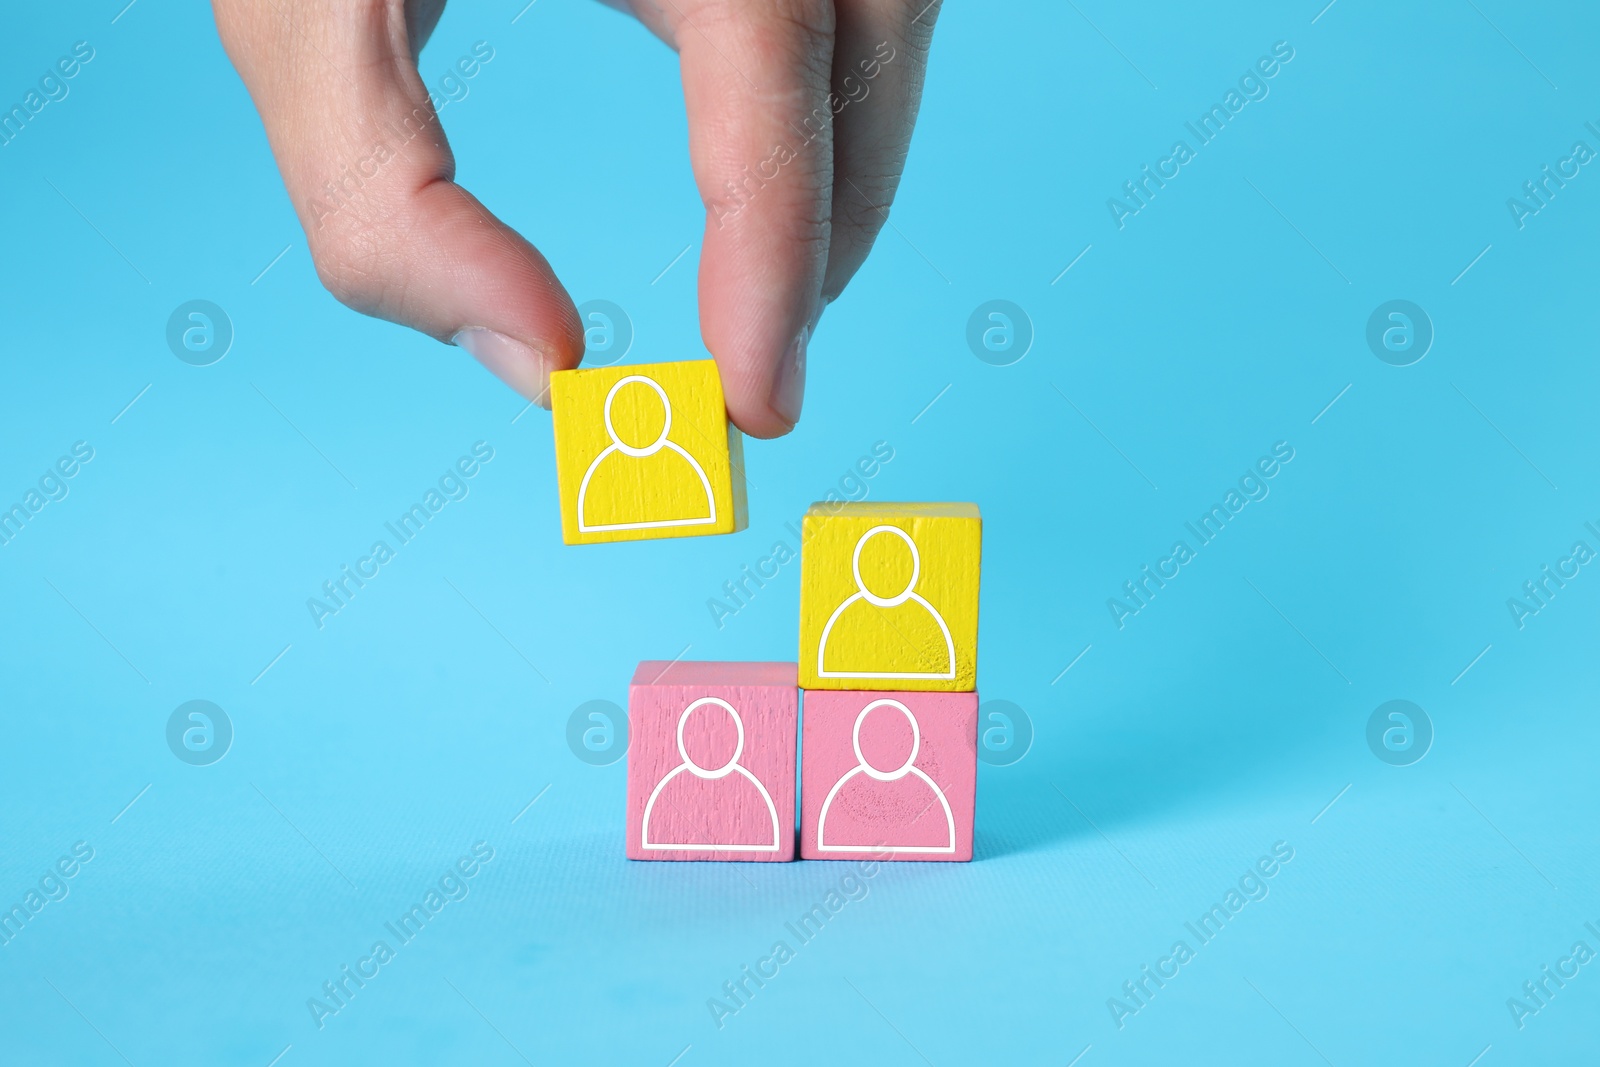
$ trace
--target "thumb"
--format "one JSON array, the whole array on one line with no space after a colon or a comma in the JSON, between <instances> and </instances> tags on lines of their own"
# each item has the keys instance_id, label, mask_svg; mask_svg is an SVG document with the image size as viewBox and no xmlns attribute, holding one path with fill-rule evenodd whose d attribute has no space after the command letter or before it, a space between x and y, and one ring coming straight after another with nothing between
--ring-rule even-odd
<instances>
[{"instance_id":1,"label":"thumb","mask_svg":"<svg viewBox=\"0 0 1600 1067\"><path fill-rule=\"evenodd\" d=\"M306 236L319 277L336 298L359 311L408 326L465 349L524 396L548 406L549 373L576 366L583 353L583 332L572 301L539 251L454 181L454 160L415 61L406 4L350 4L332 0L305 0L292 4L251 0L213 0L219 33L261 115L269 141ZM492 60L492 47L481 45L473 62Z\"/></svg>"}]
</instances>

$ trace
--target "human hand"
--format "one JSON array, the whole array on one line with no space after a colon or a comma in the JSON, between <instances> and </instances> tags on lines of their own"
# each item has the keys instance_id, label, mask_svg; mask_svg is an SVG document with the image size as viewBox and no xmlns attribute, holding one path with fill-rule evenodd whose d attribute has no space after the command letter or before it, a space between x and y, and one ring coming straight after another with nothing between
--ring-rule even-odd
<instances>
[{"instance_id":1,"label":"human hand","mask_svg":"<svg viewBox=\"0 0 1600 1067\"><path fill-rule=\"evenodd\" d=\"M718 362L732 421L756 438L786 434L800 418L808 341L822 311L858 270L883 224L902 171L918 109L937 0L606 0L627 11L679 53L696 183L707 211L699 284L702 339ZM540 252L454 181L454 160L415 62L442 12L445 0L212 0L223 44L253 97L322 281L342 303L464 348L524 396L548 406L548 373L579 364L584 333L571 299Z\"/></svg>"}]
</instances>

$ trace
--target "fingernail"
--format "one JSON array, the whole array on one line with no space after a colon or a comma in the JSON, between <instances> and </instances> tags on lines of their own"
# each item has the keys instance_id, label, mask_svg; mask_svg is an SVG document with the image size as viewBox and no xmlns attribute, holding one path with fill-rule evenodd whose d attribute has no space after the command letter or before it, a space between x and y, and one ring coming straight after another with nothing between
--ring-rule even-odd
<instances>
[{"instance_id":1,"label":"fingernail","mask_svg":"<svg viewBox=\"0 0 1600 1067\"><path fill-rule=\"evenodd\" d=\"M798 423L803 403L807 352L807 346L811 331L809 326L802 328L780 360L769 401L771 408L792 426Z\"/></svg>"},{"instance_id":2,"label":"fingernail","mask_svg":"<svg viewBox=\"0 0 1600 1067\"><path fill-rule=\"evenodd\" d=\"M451 341L466 351L499 378L525 397L547 409L550 405L548 385L550 372L555 363L553 353L542 351L490 329L478 327L469 327L456 332Z\"/></svg>"}]
</instances>

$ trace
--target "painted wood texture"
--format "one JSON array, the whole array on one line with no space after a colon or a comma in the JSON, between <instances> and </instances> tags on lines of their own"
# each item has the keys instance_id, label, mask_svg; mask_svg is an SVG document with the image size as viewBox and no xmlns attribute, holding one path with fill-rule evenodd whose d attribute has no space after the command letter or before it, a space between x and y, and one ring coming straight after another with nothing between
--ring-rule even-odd
<instances>
[{"instance_id":1,"label":"painted wood texture","mask_svg":"<svg viewBox=\"0 0 1600 1067\"><path fill-rule=\"evenodd\" d=\"M977 506L969 503L829 503L812 505L803 519L799 666L801 686L806 689L962 692L975 690L982 521Z\"/></svg>"},{"instance_id":2,"label":"painted wood texture","mask_svg":"<svg viewBox=\"0 0 1600 1067\"><path fill-rule=\"evenodd\" d=\"M801 855L803 859L848 859L968 861L972 858L977 768L977 692L806 691L802 728Z\"/></svg>"},{"instance_id":3,"label":"painted wood texture","mask_svg":"<svg viewBox=\"0 0 1600 1067\"><path fill-rule=\"evenodd\" d=\"M744 529L748 524L741 434L728 420L720 378L713 360L702 360L555 372L551 377L553 424L564 542L578 544L727 533Z\"/></svg>"},{"instance_id":4,"label":"painted wood texture","mask_svg":"<svg viewBox=\"0 0 1600 1067\"><path fill-rule=\"evenodd\" d=\"M794 663L731 663L646 661L638 666L630 690L626 855L636 860L789 861L795 859L795 806L798 696Z\"/></svg>"}]
</instances>

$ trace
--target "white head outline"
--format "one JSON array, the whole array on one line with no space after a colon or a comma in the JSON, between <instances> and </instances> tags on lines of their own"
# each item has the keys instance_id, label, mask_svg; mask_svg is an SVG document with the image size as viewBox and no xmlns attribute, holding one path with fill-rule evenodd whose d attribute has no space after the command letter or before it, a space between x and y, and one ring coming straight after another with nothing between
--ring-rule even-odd
<instances>
[{"instance_id":1,"label":"white head outline","mask_svg":"<svg viewBox=\"0 0 1600 1067\"><path fill-rule=\"evenodd\" d=\"M670 401L661 386L651 378L640 375L626 375L611 386L604 401L603 418L605 429L612 444L625 454L638 458L648 457L666 446L672 419L672 411ZM649 386L660 399L664 415L663 424L658 436L652 443L642 448L630 445L622 441L615 430L612 419L612 406L617 393L626 385L635 381Z\"/></svg>"},{"instance_id":2,"label":"white head outline","mask_svg":"<svg viewBox=\"0 0 1600 1067\"><path fill-rule=\"evenodd\" d=\"M881 698L868 703L857 716L852 733L852 744L859 768L867 775L879 781L893 781L904 777L911 772L920 750L920 730L916 718L903 703L889 698ZM860 733L867 716L873 709L884 706L897 708L906 718L910 725L912 733L912 741L909 754L901 766L892 771L882 771L873 766L863 754L860 743Z\"/></svg>"},{"instance_id":3,"label":"white head outline","mask_svg":"<svg viewBox=\"0 0 1600 1067\"><path fill-rule=\"evenodd\" d=\"M684 761L684 767L697 777L704 779L719 779L728 775L735 769L742 754L745 738L742 720L737 711L724 700L714 697L705 697L696 700L686 707L679 719L676 733L678 750ZM721 707L729 714L736 728L737 738L733 753L724 765L714 770L707 770L696 763L688 753L685 743L684 732L690 716L696 709L706 705L715 705Z\"/></svg>"},{"instance_id":4,"label":"white head outline","mask_svg":"<svg viewBox=\"0 0 1600 1067\"><path fill-rule=\"evenodd\" d=\"M879 525L870 529L857 541L852 557L852 572L857 589L863 598L877 607L897 607L912 597L920 574L920 556L914 541L904 530L892 525ZM868 589L860 571L860 557L863 549L868 542L881 533L891 533L899 537L906 545L911 553L912 565L911 575L902 591L892 597L880 597Z\"/></svg>"}]
</instances>

